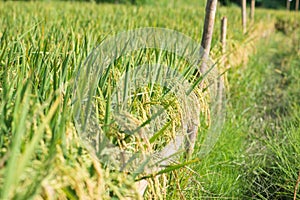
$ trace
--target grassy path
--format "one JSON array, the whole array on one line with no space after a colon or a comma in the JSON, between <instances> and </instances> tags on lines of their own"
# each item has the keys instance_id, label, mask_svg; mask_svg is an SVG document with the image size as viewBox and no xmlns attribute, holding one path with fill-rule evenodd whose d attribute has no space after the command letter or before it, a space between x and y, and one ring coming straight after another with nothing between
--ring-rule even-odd
<instances>
[{"instance_id":1,"label":"grassy path","mask_svg":"<svg viewBox=\"0 0 300 200\"><path fill-rule=\"evenodd\" d=\"M254 98L254 104L248 115L249 119L249 139L250 145L247 150L246 169L248 185L249 185L247 195L261 199L292 199L295 185L300 167L300 144L299 113L300 103L299 99L300 95L299 89L300 85L299 79L300 75L299 62L300 64L299 51L299 30L298 33L287 35L280 33L275 34L267 41L263 41L259 48L259 52L251 59L250 68L252 76L247 80L252 80L254 88L249 87L250 93L252 93Z\"/></svg>"},{"instance_id":2,"label":"grassy path","mask_svg":"<svg viewBox=\"0 0 300 200\"><path fill-rule=\"evenodd\" d=\"M299 126L300 94L299 90L300 86L299 49L299 38L295 38L297 34L287 35L277 32L270 36L262 39L256 47L257 52L250 57L247 65L232 69L229 74L230 91L228 95L227 119L223 133L211 155L194 168L199 173L195 179L195 186L188 191L187 195L191 198L234 198L281 199L291 199L294 194L294 189L300 168L300 130Z\"/></svg>"}]
</instances>

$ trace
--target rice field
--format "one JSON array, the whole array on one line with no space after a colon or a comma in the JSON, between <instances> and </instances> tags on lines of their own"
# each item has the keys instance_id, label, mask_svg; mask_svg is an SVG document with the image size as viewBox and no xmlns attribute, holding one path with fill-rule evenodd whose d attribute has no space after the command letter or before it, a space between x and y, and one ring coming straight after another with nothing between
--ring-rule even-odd
<instances>
[{"instance_id":1,"label":"rice field","mask_svg":"<svg viewBox=\"0 0 300 200\"><path fill-rule=\"evenodd\" d=\"M192 0L180 1L161 1L137 6L125 4L98 4L91 2L23 2L7 1L0 4L0 199L214 199L286 199L299 198L300 143L299 114L300 109L299 92L300 34L300 13L258 9L253 22L249 22L247 34L243 34L239 6L226 7L218 6L210 62L211 70L206 74L195 73L198 62L189 62L189 56L183 56L167 42L163 48L135 49L129 53L118 49L122 54L116 58L101 72L103 76L97 78L100 69L85 67L98 64L98 51L109 39L127 31L147 27L175 31L177 36L192 42L190 46L186 45L183 49L189 49L200 44L205 13L205 3ZM177 138L178 134L185 131L186 126L199 128L194 154L188 155L183 152L170 161L158 155L169 144ZM224 74L225 86L222 113L214 114L214 86L220 74ZM220 20L224 15L228 18L227 52L225 66L221 66L223 56L220 41ZM121 158L114 157L120 149L131 153L128 159L132 162L137 154L141 160L136 164L128 165L120 164ZM154 167L148 163L148 152L155 162L166 165L151 172ZM139 70L141 65L155 74L154 84L147 71ZM145 193L141 194L140 182L148 183ZM184 84L188 84L188 91L180 92ZM215 120L222 116L222 126ZM115 40L114 47L123 44ZM207 140L212 141L206 151ZM185 100L186 94L189 98L186 107ZM207 153L199 157L204 148ZM193 50L189 55L195 56ZM171 84L167 82L172 77ZM145 137L150 132L150 138Z\"/></svg>"}]
</instances>

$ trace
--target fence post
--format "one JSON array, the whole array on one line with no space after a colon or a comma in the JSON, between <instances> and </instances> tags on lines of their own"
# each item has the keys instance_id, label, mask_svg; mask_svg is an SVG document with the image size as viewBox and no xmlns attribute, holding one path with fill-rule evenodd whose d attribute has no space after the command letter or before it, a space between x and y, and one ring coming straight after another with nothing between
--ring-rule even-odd
<instances>
[{"instance_id":1,"label":"fence post","mask_svg":"<svg viewBox=\"0 0 300 200\"><path fill-rule=\"evenodd\" d=\"M226 59L226 55L225 57L226 51L226 45L227 29L227 17L223 17L221 21L221 40L220 40L222 47L221 46L222 50L222 57L221 62L222 60L221 66L224 67L225 67Z\"/></svg>"},{"instance_id":2,"label":"fence post","mask_svg":"<svg viewBox=\"0 0 300 200\"><path fill-rule=\"evenodd\" d=\"M247 30L247 17L246 12L247 14L246 9L246 0L241 0L242 14L242 19L243 33L245 34Z\"/></svg>"},{"instance_id":3,"label":"fence post","mask_svg":"<svg viewBox=\"0 0 300 200\"><path fill-rule=\"evenodd\" d=\"M219 71L223 72L223 70L226 70L226 65L227 61L226 54L226 49L227 41L226 43L227 33L227 17L223 17L221 21L221 38L220 38L222 54L221 58L220 67L221 70ZM225 80L224 75L221 75L218 79L218 113L220 113L222 108L223 94L224 96L223 92L225 87Z\"/></svg>"},{"instance_id":4,"label":"fence post","mask_svg":"<svg viewBox=\"0 0 300 200\"><path fill-rule=\"evenodd\" d=\"M299 10L299 0L296 0L296 2L295 9L297 13Z\"/></svg>"},{"instance_id":5,"label":"fence post","mask_svg":"<svg viewBox=\"0 0 300 200\"><path fill-rule=\"evenodd\" d=\"M286 4L286 8L289 12L290 10L290 0L287 0Z\"/></svg>"},{"instance_id":6,"label":"fence post","mask_svg":"<svg viewBox=\"0 0 300 200\"><path fill-rule=\"evenodd\" d=\"M207 58L208 59L210 51L212 38L214 26L215 17L217 6L218 0L207 0L206 9L205 21L203 31L202 39L201 41L201 45L204 50L202 57L202 63L200 67L200 69L201 73L205 73L207 69L206 62Z\"/></svg>"},{"instance_id":7,"label":"fence post","mask_svg":"<svg viewBox=\"0 0 300 200\"><path fill-rule=\"evenodd\" d=\"M254 21L255 9L255 0L251 0L251 6L250 17L252 21Z\"/></svg>"}]
</instances>

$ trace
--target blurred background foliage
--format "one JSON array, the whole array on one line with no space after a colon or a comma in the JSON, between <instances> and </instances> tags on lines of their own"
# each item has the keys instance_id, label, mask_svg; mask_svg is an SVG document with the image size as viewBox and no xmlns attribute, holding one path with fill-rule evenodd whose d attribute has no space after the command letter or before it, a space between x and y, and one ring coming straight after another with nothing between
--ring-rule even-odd
<instances>
[{"instance_id":1,"label":"blurred background foliage","mask_svg":"<svg viewBox=\"0 0 300 200\"><path fill-rule=\"evenodd\" d=\"M141 5L150 4L160 4L165 5L166 3L170 3L170 1L173 1L175 5L176 4L176 0L23 0L26 1L74 1L87 2L104 3L125 4ZM286 0L256 0L256 6L259 7L269 8L276 9L281 9L286 7ZM219 0L220 4L224 6L240 5L241 0ZM188 0L184 2L188 4L190 4L188 3L194 4L196 3L201 5L205 3L205 1L193 0ZM291 8L295 8L295 0L291 0ZM248 1L246 2L250 4L251 0L246 0ZM4 1L8 1L6 0L1 0Z\"/></svg>"},{"instance_id":2,"label":"blurred background foliage","mask_svg":"<svg viewBox=\"0 0 300 200\"><path fill-rule=\"evenodd\" d=\"M284 8L286 7L286 0L256 0L256 6L261 7L277 9ZM240 5L241 0L220 0L221 4L226 5L230 5L235 4ZM295 6L295 0L291 0L291 8L294 8ZM249 0L247 0L247 2L249 5L251 1Z\"/></svg>"}]
</instances>

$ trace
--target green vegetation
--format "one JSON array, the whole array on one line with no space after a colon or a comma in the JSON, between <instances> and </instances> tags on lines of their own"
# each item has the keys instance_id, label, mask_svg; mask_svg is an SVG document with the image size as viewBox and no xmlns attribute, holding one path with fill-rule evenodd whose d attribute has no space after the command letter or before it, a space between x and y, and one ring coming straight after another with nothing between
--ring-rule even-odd
<instances>
[{"instance_id":1,"label":"green vegetation","mask_svg":"<svg viewBox=\"0 0 300 200\"><path fill-rule=\"evenodd\" d=\"M299 45L292 45L299 41L299 31L293 35L285 35L281 33L274 33L257 44L256 53L249 57L248 64L234 67L228 73L230 91L228 91L227 117L222 136L211 155L205 160L195 167L199 174L198 179L202 197L234 198L277 199L292 199L300 166L299 159L299 138L300 134L299 123L299 78L300 73L299 66ZM196 197L198 193L197 189L192 196Z\"/></svg>"},{"instance_id":2,"label":"green vegetation","mask_svg":"<svg viewBox=\"0 0 300 200\"><path fill-rule=\"evenodd\" d=\"M142 6L101 4L72 2L0 2L0 199L122 199L126 197L139 198L134 176L106 168L90 155L80 140L74 124L72 105L73 84L76 73L91 51L107 37L118 32L141 27L163 27L180 31L199 42L204 19L204 3L191 0L166 3L159 7L153 4ZM300 15L278 11L257 10L256 23L252 23L246 36L242 34L240 22L240 10L236 7L219 7L213 42L212 57L216 62L220 58L219 29L220 24L219 19L226 14L228 18L228 63L231 67L227 74L227 86L226 119L221 137L212 152L203 159L186 166L169 168L162 176L147 179L150 183L145 195L146 199L202 199L221 198L292 199L300 167L300 130L299 126L300 114L300 71L299 67L300 59L300 31L299 27ZM101 124L109 125L109 116L106 111L107 97L114 82L127 66L135 67L139 63L136 58L143 52L152 62L158 59L175 67L180 66L186 69L187 64L181 59L166 53L154 50L137 52L119 59L109 80L110 85L99 86L97 101L99 106L99 120ZM155 148L160 148L172 135L173 131L180 123L180 113L173 100L170 104L171 95L162 100L164 91L158 86L153 94L134 101L133 106L140 118L131 120L145 120L149 111L147 98L159 105L166 106L170 105L168 119L171 125L167 127L164 135L153 140ZM134 141L128 140L121 144L122 136L116 131L108 133L116 144L125 145ZM201 125L199 129L199 141L195 152L200 148L207 125ZM149 92L145 87L138 92ZM198 157L196 152L191 159ZM201 95L201 91L196 89L197 93ZM202 112L208 111L206 106ZM300 198L299 190L296 197Z\"/></svg>"},{"instance_id":3,"label":"green vegetation","mask_svg":"<svg viewBox=\"0 0 300 200\"><path fill-rule=\"evenodd\" d=\"M265 8L280 9L285 9L286 7L286 1L282 0L256 0L256 6ZM238 0L220 0L220 2L224 5L229 5L236 4L240 5L240 1ZM294 9L295 7L295 0L291 1L291 8ZM250 1L247 1L248 4L250 4Z\"/></svg>"}]
</instances>

